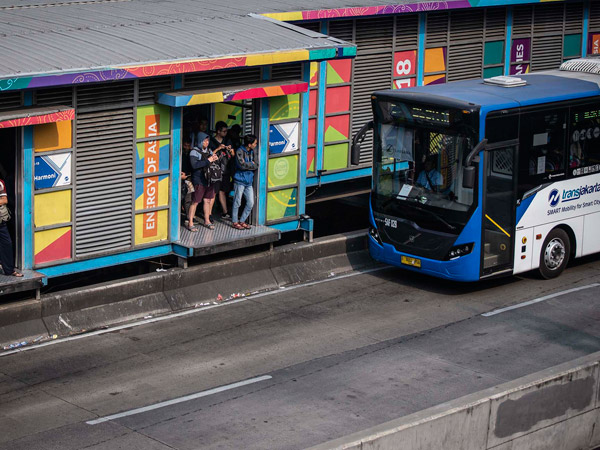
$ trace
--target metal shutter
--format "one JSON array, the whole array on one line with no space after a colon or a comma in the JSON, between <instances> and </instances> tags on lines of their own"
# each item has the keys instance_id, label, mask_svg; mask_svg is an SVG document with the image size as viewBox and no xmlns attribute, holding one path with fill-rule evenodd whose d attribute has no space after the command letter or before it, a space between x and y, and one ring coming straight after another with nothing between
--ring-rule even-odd
<instances>
[{"instance_id":1,"label":"metal shutter","mask_svg":"<svg viewBox=\"0 0 600 450\"><path fill-rule=\"evenodd\" d=\"M450 16L450 43L448 53L448 81L452 81L478 78L482 76L483 47L484 31L484 10L473 10L452 12Z\"/></svg>"},{"instance_id":2,"label":"metal shutter","mask_svg":"<svg viewBox=\"0 0 600 450\"><path fill-rule=\"evenodd\" d=\"M91 86L77 86L76 91L77 110L76 121L75 180L74 192L75 204L75 256L79 258L129 248L133 245L133 209L134 145L135 141L133 95L133 83L125 82ZM130 107L118 107L123 104L130 104Z\"/></svg>"},{"instance_id":3,"label":"metal shutter","mask_svg":"<svg viewBox=\"0 0 600 450\"><path fill-rule=\"evenodd\" d=\"M560 67L562 60L563 32L564 18L564 4L547 4L543 5L536 5L534 10L531 71L553 69Z\"/></svg>"},{"instance_id":4,"label":"metal shutter","mask_svg":"<svg viewBox=\"0 0 600 450\"><path fill-rule=\"evenodd\" d=\"M354 65L354 70L352 98L352 135L355 135L364 124L372 119L371 95L374 91L386 89L390 88L392 80L391 75L391 68L393 63L392 52L370 55L360 55L356 57ZM370 164L372 161L372 136L368 135L361 147L360 158L360 164Z\"/></svg>"},{"instance_id":5,"label":"metal shutter","mask_svg":"<svg viewBox=\"0 0 600 450\"><path fill-rule=\"evenodd\" d=\"M565 34L570 34L581 33L583 29L583 11L584 13L583 3L569 3L565 5Z\"/></svg>"},{"instance_id":6,"label":"metal shutter","mask_svg":"<svg viewBox=\"0 0 600 450\"><path fill-rule=\"evenodd\" d=\"M354 20L333 20L329 22L328 35L348 42L354 42Z\"/></svg>"},{"instance_id":7,"label":"metal shutter","mask_svg":"<svg viewBox=\"0 0 600 450\"><path fill-rule=\"evenodd\" d=\"M271 73L271 80L275 81L292 80L299 80L303 79L302 72L302 63L295 63L293 64L288 64L278 65L272 66Z\"/></svg>"},{"instance_id":8,"label":"metal shutter","mask_svg":"<svg viewBox=\"0 0 600 450\"><path fill-rule=\"evenodd\" d=\"M22 95L21 91L15 91L13 92L8 92L0 93L0 110L8 110L20 107L22 104Z\"/></svg>"},{"instance_id":9,"label":"metal shutter","mask_svg":"<svg viewBox=\"0 0 600 450\"><path fill-rule=\"evenodd\" d=\"M133 242L133 185L134 167L133 160L134 124L134 108L125 108L116 110L82 113L77 114L76 182L75 191L75 248L76 258L131 247Z\"/></svg>"},{"instance_id":10,"label":"metal shutter","mask_svg":"<svg viewBox=\"0 0 600 450\"><path fill-rule=\"evenodd\" d=\"M431 47L446 46L448 42L449 20L449 15L446 11L442 13L428 13L426 23L426 47Z\"/></svg>"},{"instance_id":11,"label":"metal shutter","mask_svg":"<svg viewBox=\"0 0 600 450\"><path fill-rule=\"evenodd\" d=\"M498 40L504 40L506 33L506 8L487 8L485 16L485 37L487 41Z\"/></svg>"},{"instance_id":12,"label":"metal shutter","mask_svg":"<svg viewBox=\"0 0 600 450\"><path fill-rule=\"evenodd\" d=\"M514 8L513 25L512 35L513 39L521 37L530 37L532 32L533 14L533 10L532 6L518 6Z\"/></svg>"},{"instance_id":13,"label":"metal shutter","mask_svg":"<svg viewBox=\"0 0 600 450\"><path fill-rule=\"evenodd\" d=\"M417 49L418 45L418 15L402 15L396 18L395 48L396 51L400 50L409 49L407 50Z\"/></svg>"},{"instance_id":14,"label":"metal shutter","mask_svg":"<svg viewBox=\"0 0 600 450\"><path fill-rule=\"evenodd\" d=\"M357 47L357 54L354 64L353 82L351 99L352 123L352 135L356 134L361 127L372 118L371 95L375 90L390 89L392 81L394 23L393 18L376 18L374 19L360 19L356 20L355 38ZM368 136L361 147L359 164L372 164L372 136Z\"/></svg>"},{"instance_id":15,"label":"metal shutter","mask_svg":"<svg viewBox=\"0 0 600 450\"><path fill-rule=\"evenodd\" d=\"M317 32L321 32L321 22L319 21L303 22L291 22L292 24L306 29L312 31Z\"/></svg>"},{"instance_id":16,"label":"metal shutter","mask_svg":"<svg viewBox=\"0 0 600 450\"><path fill-rule=\"evenodd\" d=\"M34 101L36 105L43 106L62 105L71 106L73 105L73 88L69 86L69 87L56 88L48 89L37 90L35 93Z\"/></svg>"},{"instance_id":17,"label":"metal shutter","mask_svg":"<svg viewBox=\"0 0 600 450\"><path fill-rule=\"evenodd\" d=\"M156 94L162 92L167 92L172 90L172 79L169 75L164 77L160 77L144 78L139 80L138 91L138 103L151 104L156 103Z\"/></svg>"},{"instance_id":18,"label":"metal shutter","mask_svg":"<svg viewBox=\"0 0 600 450\"><path fill-rule=\"evenodd\" d=\"M591 3L590 8L589 27L590 31L600 31L600 2L596 1Z\"/></svg>"},{"instance_id":19,"label":"metal shutter","mask_svg":"<svg viewBox=\"0 0 600 450\"><path fill-rule=\"evenodd\" d=\"M251 67L225 71L210 71L185 75L183 84L185 89L206 89L230 86L235 85L240 85L256 83L262 81L262 73L260 67Z\"/></svg>"}]
</instances>

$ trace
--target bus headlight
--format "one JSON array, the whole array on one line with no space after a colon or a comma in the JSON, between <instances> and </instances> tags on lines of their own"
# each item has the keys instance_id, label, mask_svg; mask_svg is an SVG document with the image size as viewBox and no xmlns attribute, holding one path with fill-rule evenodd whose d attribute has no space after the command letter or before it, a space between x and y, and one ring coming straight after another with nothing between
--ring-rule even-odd
<instances>
[{"instance_id":1,"label":"bus headlight","mask_svg":"<svg viewBox=\"0 0 600 450\"><path fill-rule=\"evenodd\" d=\"M369 234L378 244L382 245L382 242L379 235L378 230L374 227L370 227L369 230Z\"/></svg>"},{"instance_id":2,"label":"bus headlight","mask_svg":"<svg viewBox=\"0 0 600 450\"><path fill-rule=\"evenodd\" d=\"M475 243L469 243L467 244L463 244L456 246L452 247L449 251L446 257L446 260L453 260L460 257L464 256L472 252Z\"/></svg>"}]
</instances>

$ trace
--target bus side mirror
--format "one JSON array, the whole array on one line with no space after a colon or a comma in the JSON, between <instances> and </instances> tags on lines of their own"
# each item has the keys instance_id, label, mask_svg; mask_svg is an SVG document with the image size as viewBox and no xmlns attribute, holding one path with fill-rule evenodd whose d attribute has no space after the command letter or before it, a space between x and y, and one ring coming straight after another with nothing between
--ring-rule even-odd
<instances>
[{"instance_id":1,"label":"bus side mirror","mask_svg":"<svg viewBox=\"0 0 600 450\"><path fill-rule=\"evenodd\" d=\"M351 165L360 165L360 145L364 140L368 131L373 129L374 125L373 121L369 121L363 126L353 138L351 149Z\"/></svg>"},{"instance_id":2,"label":"bus side mirror","mask_svg":"<svg viewBox=\"0 0 600 450\"><path fill-rule=\"evenodd\" d=\"M467 189L471 189L475 187L476 168L473 166L463 167L463 172L462 187Z\"/></svg>"}]
</instances>

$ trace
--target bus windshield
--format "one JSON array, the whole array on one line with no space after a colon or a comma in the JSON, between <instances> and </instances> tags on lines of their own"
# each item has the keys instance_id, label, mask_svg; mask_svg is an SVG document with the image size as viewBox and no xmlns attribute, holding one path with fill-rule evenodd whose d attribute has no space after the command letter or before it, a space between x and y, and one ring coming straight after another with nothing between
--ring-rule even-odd
<instances>
[{"instance_id":1,"label":"bus windshield","mask_svg":"<svg viewBox=\"0 0 600 450\"><path fill-rule=\"evenodd\" d=\"M376 110L373 207L375 211L407 220L421 228L453 234L458 234L467 222L474 203L474 189L462 188L462 167L467 155L477 142L474 121L478 114L430 105L421 105L390 101L379 101Z\"/></svg>"}]
</instances>

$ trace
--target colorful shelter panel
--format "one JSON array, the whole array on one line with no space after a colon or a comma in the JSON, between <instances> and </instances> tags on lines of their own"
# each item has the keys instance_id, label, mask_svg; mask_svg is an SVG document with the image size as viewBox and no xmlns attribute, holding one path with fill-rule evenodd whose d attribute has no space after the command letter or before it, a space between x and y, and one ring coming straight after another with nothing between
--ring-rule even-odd
<instances>
[{"instance_id":1,"label":"colorful shelter panel","mask_svg":"<svg viewBox=\"0 0 600 450\"><path fill-rule=\"evenodd\" d=\"M324 147L323 158L323 170L329 170L344 169L348 166L349 143L339 143L341 144L328 145Z\"/></svg>"},{"instance_id":2,"label":"colorful shelter panel","mask_svg":"<svg viewBox=\"0 0 600 450\"><path fill-rule=\"evenodd\" d=\"M136 189L135 210L140 210L156 208L166 206L169 204L169 182L170 180L168 175L163 175L159 176L140 178L136 179Z\"/></svg>"},{"instance_id":3,"label":"colorful shelter panel","mask_svg":"<svg viewBox=\"0 0 600 450\"><path fill-rule=\"evenodd\" d=\"M504 68L502 67L494 67L490 68L484 68L483 71L483 78L491 78L496 76L500 76L504 74Z\"/></svg>"},{"instance_id":4,"label":"colorful shelter panel","mask_svg":"<svg viewBox=\"0 0 600 450\"><path fill-rule=\"evenodd\" d=\"M289 217L293 217L297 215L297 188L292 188L269 192L267 193L267 221L273 221Z\"/></svg>"},{"instance_id":5,"label":"colorful shelter panel","mask_svg":"<svg viewBox=\"0 0 600 450\"><path fill-rule=\"evenodd\" d=\"M318 90L311 90L309 94L309 116L315 116L317 115L318 95Z\"/></svg>"},{"instance_id":6,"label":"colorful shelter panel","mask_svg":"<svg viewBox=\"0 0 600 450\"><path fill-rule=\"evenodd\" d=\"M298 154L284 157L271 158L268 163L268 187L271 188L297 184L298 178Z\"/></svg>"},{"instance_id":7,"label":"colorful shelter panel","mask_svg":"<svg viewBox=\"0 0 600 450\"><path fill-rule=\"evenodd\" d=\"M70 226L35 232L34 237L34 263L38 265L60 260L71 259L72 255L72 229Z\"/></svg>"},{"instance_id":8,"label":"colorful shelter panel","mask_svg":"<svg viewBox=\"0 0 600 450\"><path fill-rule=\"evenodd\" d=\"M307 146L312 146L316 145L316 129L317 123L316 119L309 119L308 126Z\"/></svg>"},{"instance_id":9,"label":"colorful shelter panel","mask_svg":"<svg viewBox=\"0 0 600 450\"><path fill-rule=\"evenodd\" d=\"M589 33L588 37L587 54L590 55L595 55L600 54L600 33Z\"/></svg>"},{"instance_id":10,"label":"colorful shelter panel","mask_svg":"<svg viewBox=\"0 0 600 450\"><path fill-rule=\"evenodd\" d=\"M35 156L34 169L34 186L35 190L50 188L69 185L72 183L71 152L40 156Z\"/></svg>"},{"instance_id":11,"label":"colorful shelter panel","mask_svg":"<svg viewBox=\"0 0 600 450\"><path fill-rule=\"evenodd\" d=\"M8 111L0 112L0 128L8 128L52 123L64 121L72 121L75 117L75 109L58 106L56 107L28 107L14 111Z\"/></svg>"},{"instance_id":12,"label":"colorful shelter panel","mask_svg":"<svg viewBox=\"0 0 600 450\"><path fill-rule=\"evenodd\" d=\"M71 222L71 189L64 190L34 195L34 217L35 227L41 227L67 223Z\"/></svg>"},{"instance_id":13,"label":"colorful shelter panel","mask_svg":"<svg viewBox=\"0 0 600 450\"><path fill-rule=\"evenodd\" d=\"M425 50L424 67L424 73L430 73L441 72L446 71L446 61L447 51L446 47L439 47L437 48L430 48Z\"/></svg>"},{"instance_id":14,"label":"colorful shelter panel","mask_svg":"<svg viewBox=\"0 0 600 450\"><path fill-rule=\"evenodd\" d=\"M316 62L311 62L310 65L310 79L309 83L310 87L316 87L318 84L319 68L319 64Z\"/></svg>"},{"instance_id":15,"label":"colorful shelter panel","mask_svg":"<svg viewBox=\"0 0 600 450\"><path fill-rule=\"evenodd\" d=\"M72 147L72 121L68 120L64 121L35 125L33 129L33 138L34 150L37 152L58 150L61 149L68 149Z\"/></svg>"},{"instance_id":16,"label":"colorful shelter panel","mask_svg":"<svg viewBox=\"0 0 600 450\"><path fill-rule=\"evenodd\" d=\"M416 79L414 78L408 78L404 79L399 79L393 80L393 89L400 89L417 86L416 85Z\"/></svg>"},{"instance_id":17,"label":"colorful shelter panel","mask_svg":"<svg viewBox=\"0 0 600 450\"><path fill-rule=\"evenodd\" d=\"M417 63L416 64L417 57L417 50L413 50L409 51L396 52L394 55L394 64L393 77L407 77L416 75Z\"/></svg>"},{"instance_id":18,"label":"colorful shelter panel","mask_svg":"<svg viewBox=\"0 0 600 450\"><path fill-rule=\"evenodd\" d=\"M307 92L309 83L302 81L291 81L286 83L272 82L257 83L252 85L236 86L222 88L218 91L210 90L201 90L179 91L160 93L158 96L158 103L172 107L181 107L213 103L232 102L253 99L281 96Z\"/></svg>"},{"instance_id":19,"label":"colorful shelter panel","mask_svg":"<svg viewBox=\"0 0 600 450\"><path fill-rule=\"evenodd\" d=\"M299 117L300 113L300 98L299 94L273 97L269 98L269 116L271 121L294 119Z\"/></svg>"},{"instance_id":20,"label":"colorful shelter panel","mask_svg":"<svg viewBox=\"0 0 600 450\"><path fill-rule=\"evenodd\" d=\"M168 106L158 105L152 105L142 106L137 108L137 139L140 139L162 135L170 135L170 124L171 120L170 113L170 109Z\"/></svg>"},{"instance_id":21,"label":"colorful shelter panel","mask_svg":"<svg viewBox=\"0 0 600 450\"><path fill-rule=\"evenodd\" d=\"M424 85L428 85L443 84L446 82L446 78L445 74L439 74L437 75L425 76L424 79Z\"/></svg>"},{"instance_id":22,"label":"colorful shelter panel","mask_svg":"<svg viewBox=\"0 0 600 450\"><path fill-rule=\"evenodd\" d=\"M229 128L235 124L242 126L243 120L243 109L241 104L234 104L217 103L215 106L215 122L222 121L226 123Z\"/></svg>"},{"instance_id":23,"label":"colorful shelter panel","mask_svg":"<svg viewBox=\"0 0 600 450\"><path fill-rule=\"evenodd\" d=\"M520 39L513 39L511 47L511 58L510 60L511 64L519 64L525 62L530 61L531 55L531 38L522 38Z\"/></svg>"},{"instance_id":24,"label":"colorful shelter panel","mask_svg":"<svg viewBox=\"0 0 600 450\"><path fill-rule=\"evenodd\" d=\"M352 77L352 59L341 59L339 60L333 60L327 62L326 83L328 85L341 84L350 82Z\"/></svg>"},{"instance_id":25,"label":"colorful shelter panel","mask_svg":"<svg viewBox=\"0 0 600 450\"><path fill-rule=\"evenodd\" d=\"M159 241L166 240L168 235L168 225L169 219L168 214L168 210L159 210L135 215L135 245L140 245Z\"/></svg>"},{"instance_id":26,"label":"colorful shelter panel","mask_svg":"<svg viewBox=\"0 0 600 450\"><path fill-rule=\"evenodd\" d=\"M328 88L326 91L326 103L325 110L326 114L331 114L341 112L345 112L350 110L350 94L351 90L350 86L341 86L343 87Z\"/></svg>"},{"instance_id":27,"label":"colorful shelter panel","mask_svg":"<svg viewBox=\"0 0 600 450\"><path fill-rule=\"evenodd\" d=\"M150 141L137 143L136 174L139 175L153 173L160 171L169 170L170 160L170 139Z\"/></svg>"},{"instance_id":28,"label":"colorful shelter panel","mask_svg":"<svg viewBox=\"0 0 600 450\"><path fill-rule=\"evenodd\" d=\"M510 72L509 70L510 75L519 75L526 74L530 72L530 65L527 63L522 63L520 64L514 64L510 66Z\"/></svg>"},{"instance_id":29,"label":"colorful shelter panel","mask_svg":"<svg viewBox=\"0 0 600 450\"><path fill-rule=\"evenodd\" d=\"M307 175L310 174L314 174L316 170L315 169L315 148L309 148L307 151Z\"/></svg>"},{"instance_id":30,"label":"colorful shelter panel","mask_svg":"<svg viewBox=\"0 0 600 450\"><path fill-rule=\"evenodd\" d=\"M341 115L335 116L326 117L325 122L325 142L333 142L347 140L349 139L350 129L350 115Z\"/></svg>"},{"instance_id":31,"label":"colorful shelter panel","mask_svg":"<svg viewBox=\"0 0 600 450\"><path fill-rule=\"evenodd\" d=\"M582 34L572 34L570 35L565 35L563 45L563 58L576 57L581 57L581 52Z\"/></svg>"},{"instance_id":32,"label":"colorful shelter panel","mask_svg":"<svg viewBox=\"0 0 600 450\"><path fill-rule=\"evenodd\" d=\"M269 154L275 154L298 151L299 147L299 122L294 122L290 123L271 124L269 128Z\"/></svg>"},{"instance_id":33,"label":"colorful shelter panel","mask_svg":"<svg viewBox=\"0 0 600 450\"><path fill-rule=\"evenodd\" d=\"M504 41L493 41L491 42L486 42L484 48L484 66L491 65L495 65L502 64L504 60Z\"/></svg>"}]
</instances>

